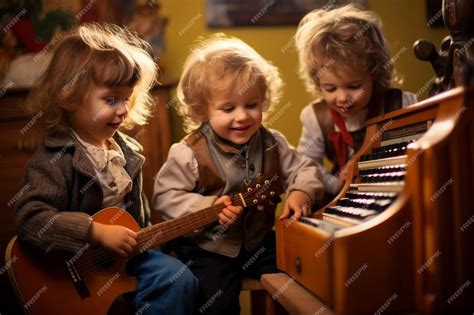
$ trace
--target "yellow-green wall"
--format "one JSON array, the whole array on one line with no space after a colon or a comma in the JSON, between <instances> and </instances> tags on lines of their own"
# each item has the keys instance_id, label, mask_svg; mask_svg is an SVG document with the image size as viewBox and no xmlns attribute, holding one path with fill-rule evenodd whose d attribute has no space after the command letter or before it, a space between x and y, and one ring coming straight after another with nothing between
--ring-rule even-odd
<instances>
[{"instance_id":1,"label":"yellow-green wall","mask_svg":"<svg viewBox=\"0 0 474 315\"><path fill-rule=\"evenodd\" d=\"M299 118L300 111L311 99L310 95L304 90L302 83L297 74L297 56L294 49L284 49L295 33L296 26L288 27L249 27L210 29L205 25L205 0L161 0L161 14L170 18L165 33L166 51L163 55L160 63L165 73L170 76L179 77L182 65L189 51L199 36L207 36L215 32L224 32L230 35L240 38L252 46L263 56L274 63L280 69L283 79L286 83L284 97L280 103L279 108L286 107L281 112L281 118L273 120L271 127L282 131L293 145L297 144L301 129ZM382 19L385 33L393 55L400 56L395 61L395 67L404 79L403 89L416 93L422 89L426 82L432 78L434 73L429 64L417 60L413 54L412 45L418 38L425 38L434 42L437 47L447 32L444 28L438 29L429 29L426 24L425 0L367 0L369 8L377 13ZM179 117L172 110L173 136L173 141L178 141L184 134Z\"/></svg>"}]
</instances>

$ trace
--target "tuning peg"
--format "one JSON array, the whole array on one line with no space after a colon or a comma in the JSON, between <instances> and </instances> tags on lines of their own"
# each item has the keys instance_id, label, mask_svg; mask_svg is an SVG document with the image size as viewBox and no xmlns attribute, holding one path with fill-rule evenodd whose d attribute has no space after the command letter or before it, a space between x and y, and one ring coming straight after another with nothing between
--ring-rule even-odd
<instances>
[{"instance_id":1,"label":"tuning peg","mask_svg":"<svg viewBox=\"0 0 474 315\"><path fill-rule=\"evenodd\" d=\"M264 206L262 205L258 205L257 208L257 210L262 211L264 210Z\"/></svg>"}]
</instances>

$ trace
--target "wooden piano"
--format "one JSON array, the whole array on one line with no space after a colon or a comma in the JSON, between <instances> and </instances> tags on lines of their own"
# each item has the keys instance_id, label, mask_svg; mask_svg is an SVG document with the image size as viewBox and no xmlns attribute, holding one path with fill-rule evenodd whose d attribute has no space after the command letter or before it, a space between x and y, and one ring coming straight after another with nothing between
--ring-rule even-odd
<instances>
[{"instance_id":1,"label":"wooden piano","mask_svg":"<svg viewBox=\"0 0 474 315\"><path fill-rule=\"evenodd\" d=\"M363 314L389 312L447 312L451 314L474 309L474 161L474 89L458 87L419 103L387 114L368 121L365 139L361 148L348 163L348 180L339 195L329 204L304 221L282 221L277 224L277 265L337 314Z\"/></svg>"}]
</instances>

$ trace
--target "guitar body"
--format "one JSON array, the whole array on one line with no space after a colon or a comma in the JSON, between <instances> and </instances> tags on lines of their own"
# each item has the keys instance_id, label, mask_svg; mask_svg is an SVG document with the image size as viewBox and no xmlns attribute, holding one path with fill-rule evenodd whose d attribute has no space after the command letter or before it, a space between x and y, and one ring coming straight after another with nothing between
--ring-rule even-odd
<instances>
[{"instance_id":1,"label":"guitar body","mask_svg":"<svg viewBox=\"0 0 474 315\"><path fill-rule=\"evenodd\" d=\"M74 314L105 315L115 299L124 293L136 290L136 279L128 276L125 271L127 260L114 255L108 255L106 263L102 259L99 264L97 254L105 252L91 246L87 249L76 253L44 253L27 244L21 242L15 237L9 243L6 255L6 261L11 263L8 272L17 294L23 304L23 311L33 315L51 315ZM124 210L117 208L107 208L100 211L93 216L93 221L105 224L121 225L137 232L141 229L133 218ZM74 281L75 273L70 271L76 271L82 281Z\"/></svg>"}]
</instances>

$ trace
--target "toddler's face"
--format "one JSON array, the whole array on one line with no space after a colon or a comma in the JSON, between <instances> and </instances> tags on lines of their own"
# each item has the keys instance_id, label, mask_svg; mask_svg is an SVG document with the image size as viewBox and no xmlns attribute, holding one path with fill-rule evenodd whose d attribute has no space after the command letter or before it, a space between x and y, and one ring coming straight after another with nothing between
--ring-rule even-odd
<instances>
[{"instance_id":1,"label":"toddler's face","mask_svg":"<svg viewBox=\"0 0 474 315\"><path fill-rule=\"evenodd\" d=\"M231 84L229 89L221 91L214 91L211 95L211 101L208 107L208 119L211 126L216 133L221 137L236 144L243 144L247 143L253 134L258 130L261 125L262 119L262 99L258 85L251 81L241 83Z\"/></svg>"},{"instance_id":2,"label":"toddler's face","mask_svg":"<svg viewBox=\"0 0 474 315\"><path fill-rule=\"evenodd\" d=\"M337 68L324 68L318 73L322 95L330 108L335 109L342 117L349 117L358 113L367 107L372 95L373 89L373 80L371 74L367 71L361 71L358 69L344 67Z\"/></svg>"},{"instance_id":3,"label":"toddler's face","mask_svg":"<svg viewBox=\"0 0 474 315\"><path fill-rule=\"evenodd\" d=\"M122 124L128 113L127 102L134 88L128 86L118 87L99 87L95 86L90 89L88 94L80 105L76 105L69 117L69 122L71 127L83 140L101 147L106 148L107 141Z\"/></svg>"}]
</instances>

